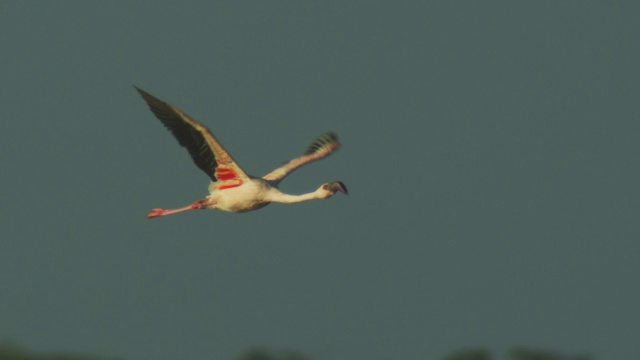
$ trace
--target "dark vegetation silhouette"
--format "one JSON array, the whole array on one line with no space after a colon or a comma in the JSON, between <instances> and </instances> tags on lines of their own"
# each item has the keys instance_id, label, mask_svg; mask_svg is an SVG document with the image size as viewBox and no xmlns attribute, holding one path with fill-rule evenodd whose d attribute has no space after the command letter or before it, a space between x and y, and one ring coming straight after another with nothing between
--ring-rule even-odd
<instances>
[{"instance_id":1,"label":"dark vegetation silhouette","mask_svg":"<svg viewBox=\"0 0 640 360\"><path fill-rule=\"evenodd\" d=\"M299 352L287 350L288 351L274 351L263 348L257 348L257 347L249 350L243 354L238 357L237 360L311 360L311 358L306 356Z\"/></svg>"},{"instance_id":2,"label":"dark vegetation silhouette","mask_svg":"<svg viewBox=\"0 0 640 360\"><path fill-rule=\"evenodd\" d=\"M489 350L478 348L472 349L463 349L455 351L450 354L445 356L443 360L492 360L491 354Z\"/></svg>"},{"instance_id":3,"label":"dark vegetation silhouette","mask_svg":"<svg viewBox=\"0 0 640 360\"><path fill-rule=\"evenodd\" d=\"M38 353L30 351L26 348L18 345L12 342L4 342L0 344L0 360L124 360L121 358L109 358L90 355L74 354L66 352L46 353ZM507 353L507 360L596 360L588 355L565 355L551 351L518 347L510 349ZM248 350L238 356L234 360L313 360L312 358L299 352L291 350L272 350L261 347L256 347ZM490 351L482 348L472 348L468 349L462 349L454 351L442 358L441 360L494 360Z\"/></svg>"},{"instance_id":4,"label":"dark vegetation silhouette","mask_svg":"<svg viewBox=\"0 0 640 360\"><path fill-rule=\"evenodd\" d=\"M570 356L557 353L558 352L545 351L523 348L514 348L509 351L509 359L512 360L594 360L591 356L584 354Z\"/></svg>"},{"instance_id":5,"label":"dark vegetation silhouette","mask_svg":"<svg viewBox=\"0 0 640 360\"><path fill-rule=\"evenodd\" d=\"M114 358L102 357L91 355L77 354L66 352L40 353L33 352L22 346L10 341L5 341L0 343L0 360L124 360L121 358Z\"/></svg>"},{"instance_id":6,"label":"dark vegetation silhouette","mask_svg":"<svg viewBox=\"0 0 640 360\"><path fill-rule=\"evenodd\" d=\"M559 353L546 350L532 349L519 347L510 349L507 353L507 359L510 360L596 360L587 355L564 355ZM475 348L471 349L464 349L455 351L450 354L445 356L443 360L492 360L494 359L488 350L480 348Z\"/></svg>"}]
</instances>

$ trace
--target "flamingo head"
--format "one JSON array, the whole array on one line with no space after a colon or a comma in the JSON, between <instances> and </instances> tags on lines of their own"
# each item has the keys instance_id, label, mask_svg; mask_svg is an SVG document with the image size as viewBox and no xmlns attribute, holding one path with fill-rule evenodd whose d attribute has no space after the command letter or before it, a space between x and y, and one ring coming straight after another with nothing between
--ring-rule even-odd
<instances>
[{"instance_id":1,"label":"flamingo head","mask_svg":"<svg viewBox=\"0 0 640 360\"><path fill-rule=\"evenodd\" d=\"M320 187L319 192L322 196L323 198L327 198L333 196L337 192L341 192L345 194L346 195L348 195L348 191L345 185L341 181L337 181L335 182L325 183Z\"/></svg>"}]
</instances>

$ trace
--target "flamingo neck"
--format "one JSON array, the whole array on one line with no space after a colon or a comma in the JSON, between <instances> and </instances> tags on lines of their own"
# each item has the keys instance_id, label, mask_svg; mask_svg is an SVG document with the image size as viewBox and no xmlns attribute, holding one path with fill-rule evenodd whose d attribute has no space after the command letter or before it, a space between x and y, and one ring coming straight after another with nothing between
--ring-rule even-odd
<instances>
[{"instance_id":1,"label":"flamingo neck","mask_svg":"<svg viewBox=\"0 0 640 360\"><path fill-rule=\"evenodd\" d=\"M311 200L320 199L322 198L320 194L319 190L313 192L300 195L296 195L286 194L279 191L275 191L271 193L269 197L269 201L274 202L289 204L293 203L297 203Z\"/></svg>"}]
</instances>

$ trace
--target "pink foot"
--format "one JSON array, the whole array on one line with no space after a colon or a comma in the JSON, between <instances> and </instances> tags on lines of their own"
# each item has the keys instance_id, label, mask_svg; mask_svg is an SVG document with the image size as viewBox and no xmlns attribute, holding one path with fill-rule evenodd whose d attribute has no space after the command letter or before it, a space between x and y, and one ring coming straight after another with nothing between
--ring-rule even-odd
<instances>
[{"instance_id":1,"label":"pink foot","mask_svg":"<svg viewBox=\"0 0 640 360\"><path fill-rule=\"evenodd\" d=\"M151 213L146 218L152 218L164 216L173 214L192 210L196 210L205 209L204 200L199 200L201 201L197 201L191 205L182 208L174 209L169 209L169 210L161 208L157 208L153 209Z\"/></svg>"},{"instance_id":2,"label":"pink foot","mask_svg":"<svg viewBox=\"0 0 640 360\"><path fill-rule=\"evenodd\" d=\"M152 211L148 216L147 214L147 218L153 218L162 216L165 214L166 210L162 208L156 208L152 210Z\"/></svg>"}]
</instances>

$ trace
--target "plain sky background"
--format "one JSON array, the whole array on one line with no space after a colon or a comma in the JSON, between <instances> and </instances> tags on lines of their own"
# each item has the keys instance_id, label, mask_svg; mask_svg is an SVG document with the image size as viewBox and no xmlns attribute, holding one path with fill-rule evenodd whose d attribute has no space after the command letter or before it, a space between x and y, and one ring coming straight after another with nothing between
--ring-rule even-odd
<instances>
[{"instance_id":1,"label":"plain sky background","mask_svg":"<svg viewBox=\"0 0 640 360\"><path fill-rule=\"evenodd\" d=\"M598 359L633 359L640 351L640 261L640 195L639 6L637 2L551 1L512 2L446 1L435 3L411 1L84 2L3 1L0 5L0 160L2 184L0 218L0 335L36 351L71 351L136 360L231 359L252 346L297 350L321 360L370 359L435 359L461 347L482 346L500 354L515 345L594 355ZM247 173L260 176L301 153L321 132L337 130L344 147L329 158L297 171L281 184L282 191L305 193L330 180L343 180L351 195L294 205L275 204L245 215L203 211L150 220L144 218L152 207L182 207L207 194L208 179L146 107L131 85L137 85L208 125Z\"/></svg>"}]
</instances>

